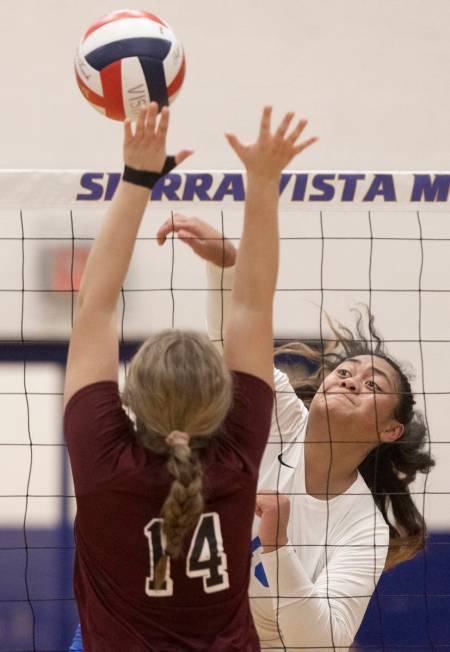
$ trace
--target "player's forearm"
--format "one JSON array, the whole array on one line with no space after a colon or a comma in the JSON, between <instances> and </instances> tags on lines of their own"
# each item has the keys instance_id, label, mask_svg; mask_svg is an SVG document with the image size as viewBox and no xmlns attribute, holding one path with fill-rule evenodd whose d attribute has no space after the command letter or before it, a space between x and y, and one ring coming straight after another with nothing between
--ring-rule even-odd
<instances>
[{"instance_id":1,"label":"player's forearm","mask_svg":"<svg viewBox=\"0 0 450 652\"><path fill-rule=\"evenodd\" d=\"M334 645L350 647L357 630L352 630L350 623L346 619L346 608L345 601L339 599L339 593L332 583L320 591L311 580L290 544L262 557L265 572L271 590L273 607L277 615L277 621L286 647L302 647L306 649L318 647L328 648Z\"/></svg>"},{"instance_id":2,"label":"player's forearm","mask_svg":"<svg viewBox=\"0 0 450 652\"><path fill-rule=\"evenodd\" d=\"M223 349L223 342L226 325L229 317L231 297L231 292L234 282L234 276L235 270L234 265L226 268L220 268L211 262L207 262L207 286L208 284L206 318L208 335L211 341L216 345L221 353Z\"/></svg>"},{"instance_id":3,"label":"player's forearm","mask_svg":"<svg viewBox=\"0 0 450 652\"><path fill-rule=\"evenodd\" d=\"M149 198L150 191L146 188L121 181L117 189L110 207L106 215L105 220L90 252L82 280L78 300L78 309L89 304L100 310L111 311L115 310L119 294L128 270L138 232Z\"/></svg>"},{"instance_id":4,"label":"player's forearm","mask_svg":"<svg viewBox=\"0 0 450 652\"><path fill-rule=\"evenodd\" d=\"M279 252L278 218L279 180L277 174L266 179L256 177L249 174L247 184L247 191L243 232L236 263L235 280L232 296L232 304L245 305L246 308L257 311L271 308L277 279Z\"/></svg>"}]
</instances>

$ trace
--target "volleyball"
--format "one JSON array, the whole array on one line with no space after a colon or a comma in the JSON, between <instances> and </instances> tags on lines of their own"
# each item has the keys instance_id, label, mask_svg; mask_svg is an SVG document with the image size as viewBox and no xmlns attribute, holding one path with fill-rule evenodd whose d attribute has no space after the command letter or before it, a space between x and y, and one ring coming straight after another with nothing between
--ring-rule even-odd
<instances>
[{"instance_id":1,"label":"volleyball","mask_svg":"<svg viewBox=\"0 0 450 652\"><path fill-rule=\"evenodd\" d=\"M141 107L155 100L160 107L168 105L175 99L183 83L185 72L185 58L182 46L168 24L153 14L144 11L132 10L119 10L111 13L93 23L84 34L79 45L75 59L75 72L78 85L85 98L95 109L110 118L122 121L127 117L135 120Z\"/></svg>"}]
</instances>

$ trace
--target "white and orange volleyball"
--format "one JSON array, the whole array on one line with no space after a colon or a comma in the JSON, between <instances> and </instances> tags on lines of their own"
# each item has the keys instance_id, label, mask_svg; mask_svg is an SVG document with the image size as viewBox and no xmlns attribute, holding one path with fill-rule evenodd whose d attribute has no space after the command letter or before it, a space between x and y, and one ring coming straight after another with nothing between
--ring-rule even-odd
<instances>
[{"instance_id":1,"label":"white and orange volleyball","mask_svg":"<svg viewBox=\"0 0 450 652\"><path fill-rule=\"evenodd\" d=\"M185 74L185 58L182 46L167 23L151 13L135 10L120 10L112 13L98 20L87 29L79 45L75 60L75 69L78 86L85 97L94 108L110 118L122 121L127 117L135 120L141 106L156 100L160 107L168 105L174 100L182 85Z\"/></svg>"}]
</instances>

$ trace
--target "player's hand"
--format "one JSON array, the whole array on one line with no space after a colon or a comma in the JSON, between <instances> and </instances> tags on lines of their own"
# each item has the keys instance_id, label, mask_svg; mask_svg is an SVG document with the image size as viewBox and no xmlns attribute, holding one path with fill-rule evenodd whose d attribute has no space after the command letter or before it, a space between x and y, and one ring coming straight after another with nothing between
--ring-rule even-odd
<instances>
[{"instance_id":1,"label":"player's hand","mask_svg":"<svg viewBox=\"0 0 450 652\"><path fill-rule=\"evenodd\" d=\"M274 133L271 132L271 122L272 106L264 107L257 141L251 145L243 145L234 134L225 134L229 143L247 169L248 173L264 178L276 178L295 156L318 140L316 136L302 142L298 142L307 124L307 120L301 119L295 128L288 131L295 113L287 113Z\"/></svg>"},{"instance_id":2,"label":"player's hand","mask_svg":"<svg viewBox=\"0 0 450 652\"><path fill-rule=\"evenodd\" d=\"M223 238L221 233L205 222L197 218L188 218L180 214L176 214L172 217L167 219L159 229L157 233L157 241L159 245L164 244L168 235L173 232L177 233L178 238L187 244L199 257L220 267L228 267L235 264L237 252L235 246L228 240Z\"/></svg>"},{"instance_id":3,"label":"player's hand","mask_svg":"<svg viewBox=\"0 0 450 652\"><path fill-rule=\"evenodd\" d=\"M264 553L271 552L279 547L286 545L288 541L287 530L290 513L290 502L288 496L270 492L257 494L255 514L261 518L258 535L264 550Z\"/></svg>"},{"instance_id":4,"label":"player's hand","mask_svg":"<svg viewBox=\"0 0 450 652\"><path fill-rule=\"evenodd\" d=\"M130 119L126 119L124 123L124 136L123 155L125 165L138 170L161 173L166 159L166 139L169 123L169 109L164 106L158 119L158 105L155 101L149 105L141 108L135 127L134 134ZM183 150L174 156L177 166L194 152L190 150Z\"/></svg>"}]
</instances>

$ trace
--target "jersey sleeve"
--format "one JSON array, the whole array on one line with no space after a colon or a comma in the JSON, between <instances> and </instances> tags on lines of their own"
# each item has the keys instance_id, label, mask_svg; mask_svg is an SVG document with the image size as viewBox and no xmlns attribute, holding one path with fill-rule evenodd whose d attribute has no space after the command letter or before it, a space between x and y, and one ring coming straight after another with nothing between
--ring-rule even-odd
<instances>
[{"instance_id":1,"label":"jersey sleeve","mask_svg":"<svg viewBox=\"0 0 450 652\"><path fill-rule=\"evenodd\" d=\"M315 581L311 581L293 547L289 544L273 552L260 555L269 585L273 607L283 642L288 647L333 649L342 646L345 650L352 644L384 566L387 553L389 537L388 528L379 514L374 528L373 518L358 526L358 531L353 534L352 540L338 546L330 546L324 549L324 554L328 555L327 563Z\"/></svg>"},{"instance_id":2,"label":"jersey sleeve","mask_svg":"<svg viewBox=\"0 0 450 652\"><path fill-rule=\"evenodd\" d=\"M233 404L224 424L225 436L223 442L224 446L231 446L237 452L253 475L257 475L262 457L269 435L273 402L273 392L271 387L260 378L243 372L232 372L233 378Z\"/></svg>"},{"instance_id":3,"label":"jersey sleeve","mask_svg":"<svg viewBox=\"0 0 450 652\"><path fill-rule=\"evenodd\" d=\"M102 381L84 387L74 394L67 405L64 414L64 431L70 458L76 494L88 493L99 483L107 480L128 461L134 440L132 423L123 409L117 383L110 381ZM135 449L138 456L139 447Z\"/></svg>"},{"instance_id":4,"label":"jersey sleeve","mask_svg":"<svg viewBox=\"0 0 450 652\"><path fill-rule=\"evenodd\" d=\"M290 383L288 376L277 368L274 369L275 397L271 425L270 441L288 444L298 439L300 433L304 433L308 417L308 411L303 402L299 399Z\"/></svg>"}]
</instances>

